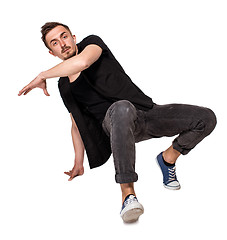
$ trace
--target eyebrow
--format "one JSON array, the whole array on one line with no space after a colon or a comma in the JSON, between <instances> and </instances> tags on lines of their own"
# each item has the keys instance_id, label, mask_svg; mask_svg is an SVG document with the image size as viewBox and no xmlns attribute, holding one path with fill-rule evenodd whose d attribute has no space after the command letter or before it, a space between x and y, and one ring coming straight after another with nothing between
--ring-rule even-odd
<instances>
[{"instance_id":1,"label":"eyebrow","mask_svg":"<svg viewBox=\"0 0 227 240\"><path fill-rule=\"evenodd\" d=\"M65 33L67 32L62 32L60 35L60 39ZM58 40L56 39L52 39L50 42L50 44L54 41Z\"/></svg>"}]
</instances>

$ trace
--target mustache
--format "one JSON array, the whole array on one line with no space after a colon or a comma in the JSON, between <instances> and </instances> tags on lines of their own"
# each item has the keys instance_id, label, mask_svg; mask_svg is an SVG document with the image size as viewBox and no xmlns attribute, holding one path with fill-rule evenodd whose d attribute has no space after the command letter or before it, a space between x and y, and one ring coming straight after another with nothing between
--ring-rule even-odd
<instances>
[{"instance_id":1,"label":"mustache","mask_svg":"<svg viewBox=\"0 0 227 240\"><path fill-rule=\"evenodd\" d=\"M61 53L63 53L68 50L72 48L70 46L66 46L62 48Z\"/></svg>"}]
</instances>

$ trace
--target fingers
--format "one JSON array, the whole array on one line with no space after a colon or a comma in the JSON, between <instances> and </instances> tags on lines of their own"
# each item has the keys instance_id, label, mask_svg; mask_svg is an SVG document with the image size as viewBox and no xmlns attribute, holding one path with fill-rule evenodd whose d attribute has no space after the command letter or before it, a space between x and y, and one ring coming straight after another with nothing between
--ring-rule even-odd
<instances>
[{"instance_id":1,"label":"fingers","mask_svg":"<svg viewBox=\"0 0 227 240\"><path fill-rule=\"evenodd\" d=\"M71 176L72 175L68 172L64 172L64 174Z\"/></svg>"},{"instance_id":2,"label":"fingers","mask_svg":"<svg viewBox=\"0 0 227 240\"><path fill-rule=\"evenodd\" d=\"M23 95L27 95L33 88L27 87L28 86L24 87L20 92L19 90L18 96L21 96L23 93ZM42 90L45 92L43 93L47 96L51 96L50 95L47 90L46 88Z\"/></svg>"},{"instance_id":3,"label":"fingers","mask_svg":"<svg viewBox=\"0 0 227 240\"><path fill-rule=\"evenodd\" d=\"M43 90L45 95L47 96L51 96L50 95L45 87Z\"/></svg>"},{"instance_id":4,"label":"fingers","mask_svg":"<svg viewBox=\"0 0 227 240\"><path fill-rule=\"evenodd\" d=\"M21 96L22 94L26 95L28 93L33 89L37 87L43 89L44 93L46 96L50 96L50 95L47 90L46 83L46 79L43 79L39 74L36 78L27 85L20 91L19 92L18 96Z\"/></svg>"},{"instance_id":5,"label":"fingers","mask_svg":"<svg viewBox=\"0 0 227 240\"><path fill-rule=\"evenodd\" d=\"M72 181L74 177L75 178L78 174L78 171L76 171L73 169L74 170L70 171L71 176L70 177L68 180L68 181Z\"/></svg>"},{"instance_id":6,"label":"fingers","mask_svg":"<svg viewBox=\"0 0 227 240\"><path fill-rule=\"evenodd\" d=\"M20 91L19 92L18 96L21 96L23 93L25 95L33 89L31 88L30 88L27 86L26 86Z\"/></svg>"},{"instance_id":7,"label":"fingers","mask_svg":"<svg viewBox=\"0 0 227 240\"><path fill-rule=\"evenodd\" d=\"M78 176L78 171L76 170L70 170L69 172L65 172L63 173L67 175L71 177L67 180L69 181L72 181L74 178Z\"/></svg>"},{"instance_id":8,"label":"fingers","mask_svg":"<svg viewBox=\"0 0 227 240\"><path fill-rule=\"evenodd\" d=\"M24 92L24 96L25 95L31 91L33 89L28 89L28 90Z\"/></svg>"},{"instance_id":9,"label":"fingers","mask_svg":"<svg viewBox=\"0 0 227 240\"><path fill-rule=\"evenodd\" d=\"M70 172L72 171L68 172L65 172L63 173L67 175L71 177L67 180L70 181L73 179Z\"/></svg>"}]
</instances>

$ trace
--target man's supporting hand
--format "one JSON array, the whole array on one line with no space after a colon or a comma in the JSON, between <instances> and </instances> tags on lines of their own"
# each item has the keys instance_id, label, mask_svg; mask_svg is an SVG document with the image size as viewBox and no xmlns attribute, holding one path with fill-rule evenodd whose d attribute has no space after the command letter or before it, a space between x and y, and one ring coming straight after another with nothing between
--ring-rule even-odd
<instances>
[{"instance_id":1,"label":"man's supporting hand","mask_svg":"<svg viewBox=\"0 0 227 240\"><path fill-rule=\"evenodd\" d=\"M69 181L74 180L72 179L78 176L80 176L84 174L84 167L82 166L78 166L78 164L75 164L72 170L71 170L67 172L63 172L67 175L71 177L67 180Z\"/></svg>"},{"instance_id":2,"label":"man's supporting hand","mask_svg":"<svg viewBox=\"0 0 227 240\"><path fill-rule=\"evenodd\" d=\"M32 81L20 91L19 92L18 96L21 96L22 94L26 95L28 93L33 89L37 87L43 89L44 93L46 96L50 96L47 90L46 81L46 80L42 75L42 73L40 74Z\"/></svg>"},{"instance_id":3,"label":"man's supporting hand","mask_svg":"<svg viewBox=\"0 0 227 240\"><path fill-rule=\"evenodd\" d=\"M74 165L73 169L67 172L63 172L66 174L70 176L69 181L70 181L77 176L83 175L84 171L83 163L84 161L84 150L85 150L83 142L79 131L73 117L71 113L70 112L70 116L72 121L72 126L71 131L73 143L74 148L75 152L75 158Z\"/></svg>"}]
</instances>

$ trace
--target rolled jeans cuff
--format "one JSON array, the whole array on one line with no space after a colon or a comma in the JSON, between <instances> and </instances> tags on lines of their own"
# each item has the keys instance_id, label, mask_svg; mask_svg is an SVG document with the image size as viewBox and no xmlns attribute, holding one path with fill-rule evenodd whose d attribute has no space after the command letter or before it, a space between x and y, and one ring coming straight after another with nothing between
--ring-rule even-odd
<instances>
[{"instance_id":1,"label":"rolled jeans cuff","mask_svg":"<svg viewBox=\"0 0 227 240\"><path fill-rule=\"evenodd\" d=\"M137 173L128 173L126 174L116 174L115 176L115 180L116 182L121 184L126 183L136 182L138 180L138 176Z\"/></svg>"},{"instance_id":2,"label":"rolled jeans cuff","mask_svg":"<svg viewBox=\"0 0 227 240\"><path fill-rule=\"evenodd\" d=\"M181 147L178 143L176 139L172 142L172 144L174 149L181 153L182 155L186 155L192 150L190 149L185 149Z\"/></svg>"}]
</instances>

